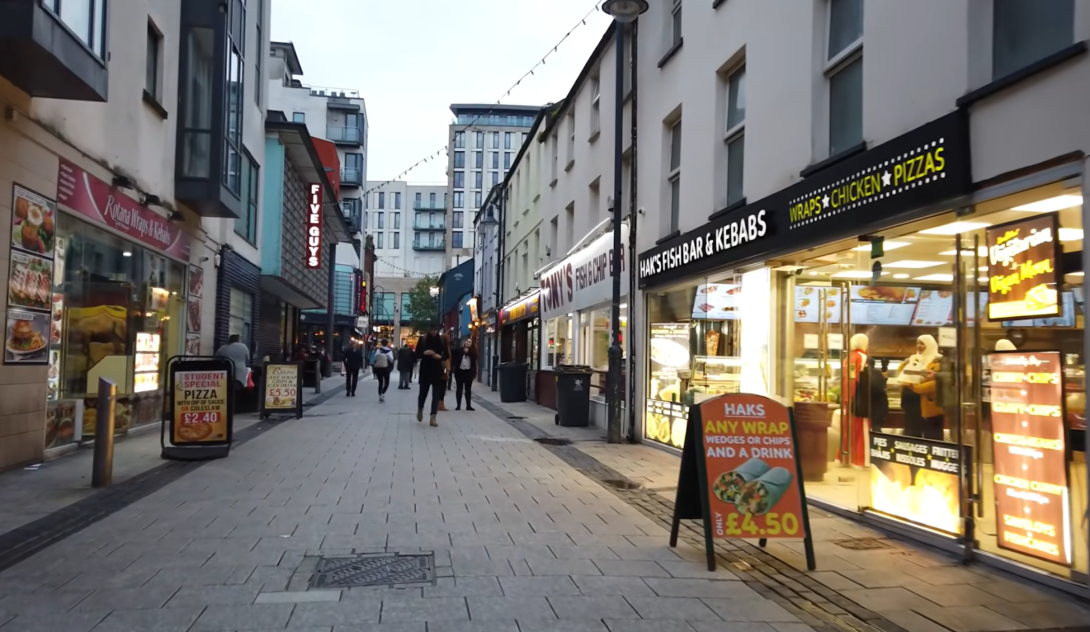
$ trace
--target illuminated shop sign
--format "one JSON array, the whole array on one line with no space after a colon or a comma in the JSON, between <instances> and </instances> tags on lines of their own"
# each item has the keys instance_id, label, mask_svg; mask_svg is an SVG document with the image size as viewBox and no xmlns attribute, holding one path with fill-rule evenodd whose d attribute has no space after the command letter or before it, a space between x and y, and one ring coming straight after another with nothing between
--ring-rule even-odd
<instances>
[{"instance_id":1,"label":"illuminated shop sign","mask_svg":"<svg viewBox=\"0 0 1090 632\"><path fill-rule=\"evenodd\" d=\"M972 184L967 115L959 110L896 138L827 167L789 187L748 205L721 213L706 225L676 237L639 255L639 282L641 287L676 281L678 272L685 276L766 260L780 255L889 227L897 222L897 215L939 204L969 193Z\"/></svg>"},{"instance_id":2,"label":"illuminated shop sign","mask_svg":"<svg viewBox=\"0 0 1090 632\"><path fill-rule=\"evenodd\" d=\"M610 302L612 298L612 271L613 233L611 231L599 237L588 246L564 259L541 275L542 316L547 319ZM621 265L621 297L628 295L628 264L625 260L627 247L622 247L620 255ZM627 246L629 231L628 224L621 224L621 243Z\"/></svg>"},{"instance_id":3,"label":"illuminated shop sign","mask_svg":"<svg viewBox=\"0 0 1090 632\"><path fill-rule=\"evenodd\" d=\"M318 183L312 183L308 185L309 205L306 218L306 259L305 264L307 269L321 269L322 247L321 243L322 237L323 209L323 194L322 185Z\"/></svg>"},{"instance_id":4,"label":"illuminated shop sign","mask_svg":"<svg viewBox=\"0 0 1090 632\"><path fill-rule=\"evenodd\" d=\"M1058 269L1060 255L1058 215L1051 213L991 227L986 230L989 281L988 296L988 319L994 321L1036 317L1061 316L1062 307L1059 298L1059 282L1062 278Z\"/></svg>"},{"instance_id":5,"label":"illuminated shop sign","mask_svg":"<svg viewBox=\"0 0 1090 632\"><path fill-rule=\"evenodd\" d=\"M502 324L507 324L530 317L539 315L539 293L536 293L531 296L501 311L501 320Z\"/></svg>"},{"instance_id":6,"label":"illuminated shop sign","mask_svg":"<svg viewBox=\"0 0 1090 632\"><path fill-rule=\"evenodd\" d=\"M872 433L870 437L871 483L872 509L951 533L962 533L959 505L959 484L961 468L961 448L966 452L965 469L969 468L969 447L959 448L958 444L921 439L899 435Z\"/></svg>"}]
</instances>

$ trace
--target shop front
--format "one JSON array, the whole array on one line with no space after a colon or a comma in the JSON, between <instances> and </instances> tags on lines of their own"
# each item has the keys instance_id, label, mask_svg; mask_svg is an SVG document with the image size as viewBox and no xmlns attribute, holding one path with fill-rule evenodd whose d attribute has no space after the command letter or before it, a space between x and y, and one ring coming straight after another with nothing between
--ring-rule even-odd
<instances>
[{"instance_id":1,"label":"shop front","mask_svg":"<svg viewBox=\"0 0 1090 632\"><path fill-rule=\"evenodd\" d=\"M954 113L832 166L783 191L733 211L641 255L638 270L647 318L643 438L678 449L684 442L686 406L727 392L765 393L793 406L799 437L798 448L808 501L828 509L850 514L962 554L1039 572L1050 581L1085 586L1087 568L1083 228L1077 161L1070 165L1071 174L1006 181L1000 190L972 186L966 115Z\"/></svg>"},{"instance_id":2,"label":"shop front","mask_svg":"<svg viewBox=\"0 0 1090 632\"><path fill-rule=\"evenodd\" d=\"M115 427L118 433L161 420L167 359L186 352L187 329L196 329L199 345L200 307L203 284L201 268L189 268L190 240L180 224L169 221L73 163L60 158L56 202L15 185L5 365L48 364L45 450L55 450L78 441L94 439L99 378L111 380L117 388ZM196 313L187 305L196 300Z\"/></svg>"},{"instance_id":3,"label":"shop front","mask_svg":"<svg viewBox=\"0 0 1090 632\"><path fill-rule=\"evenodd\" d=\"M506 304L498 311L499 329L499 364L512 363L526 364L527 370L527 389L528 397L536 401L539 386L536 381L539 368L539 354L541 330L540 307L540 290L534 288Z\"/></svg>"},{"instance_id":4,"label":"shop front","mask_svg":"<svg viewBox=\"0 0 1090 632\"><path fill-rule=\"evenodd\" d=\"M597 237L582 249L555 263L541 272L542 338L540 363L541 369L541 390L555 391L554 369L561 365L581 365L591 368L591 423L604 423L606 415L605 394L608 370L608 352L611 342L612 274L613 232L609 231ZM625 247L621 250L621 287L620 318L622 337L622 350L626 348L628 312L629 278ZM626 221L621 227L621 244L628 244L629 227ZM622 385L627 384L627 378L622 376Z\"/></svg>"}]
</instances>

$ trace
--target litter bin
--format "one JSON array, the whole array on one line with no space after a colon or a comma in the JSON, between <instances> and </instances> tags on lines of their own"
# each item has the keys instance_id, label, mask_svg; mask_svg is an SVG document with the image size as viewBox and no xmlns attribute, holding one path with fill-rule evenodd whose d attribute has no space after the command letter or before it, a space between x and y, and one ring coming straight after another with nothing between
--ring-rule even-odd
<instances>
[{"instance_id":1,"label":"litter bin","mask_svg":"<svg viewBox=\"0 0 1090 632\"><path fill-rule=\"evenodd\" d=\"M499 389L501 402L524 402L527 398L526 382L528 365L525 363L509 362L499 364Z\"/></svg>"},{"instance_id":2,"label":"litter bin","mask_svg":"<svg viewBox=\"0 0 1090 632\"><path fill-rule=\"evenodd\" d=\"M554 421L559 425L565 427L587 427L589 423L590 387L590 382L592 371L589 366L571 365L561 365L556 368L556 393L557 413Z\"/></svg>"}]
</instances>

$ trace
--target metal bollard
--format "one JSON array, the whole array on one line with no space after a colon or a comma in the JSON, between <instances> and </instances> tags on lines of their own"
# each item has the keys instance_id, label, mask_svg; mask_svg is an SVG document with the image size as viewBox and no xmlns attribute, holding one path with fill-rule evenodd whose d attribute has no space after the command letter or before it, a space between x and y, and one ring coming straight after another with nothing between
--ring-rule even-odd
<instances>
[{"instance_id":1,"label":"metal bollard","mask_svg":"<svg viewBox=\"0 0 1090 632\"><path fill-rule=\"evenodd\" d=\"M116 385L111 381L105 378L99 378L98 399L96 415L95 441L92 468L92 487L99 488L111 485L113 465L113 453L116 406Z\"/></svg>"},{"instance_id":2,"label":"metal bollard","mask_svg":"<svg viewBox=\"0 0 1090 632\"><path fill-rule=\"evenodd\" d=\"M322 360L316 360L315 363L314 373L315 375L315 394L321 394L321 383L323 379L321 368Z\"/></svg>"}]
</instances>

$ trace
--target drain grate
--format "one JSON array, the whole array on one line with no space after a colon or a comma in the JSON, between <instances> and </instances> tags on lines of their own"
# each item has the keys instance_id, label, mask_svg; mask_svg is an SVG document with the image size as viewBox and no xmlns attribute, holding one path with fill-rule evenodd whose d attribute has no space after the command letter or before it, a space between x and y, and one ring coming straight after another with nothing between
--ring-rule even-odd
<instances>
[{"instance_id":1,"label":"drain grate","mask_svg":"<svg viewBox=\"0 0 1090 632\"><path fill-rule=\"evenodd\" d=\"M608 485L617 489L626 490L634 490L639 489L643 486L640 483L626 479L604 479L600 481L603 484Z\"/></svg>"},{"instance_id":2,"label":"drain grate","mask_svg":"<svg viewBox=\"0 0 1090 632\"><path fill-rule=\"evenodd\" d=\"M833 544L849 550L866 550L889 549L894 547L885 540L874 538L854 538L843 540L833 541Z\"/></svg>"},{"instance_id":3,"label":"drain grate","mask_svg":"<svg viewBox=\"0 0 1090 632\"><path fill-rule=\"evenodd\" d=\"M571 439L551 437L539 437L534 439L534 441L544 445L557 446L566 446L572 443Z\"/></svg>"},{"instance_id":4,"label":"drain grate","mask_svg":"<svg viewBox=\"0 0 1090 632\"><path fill-rule=\"evenodd\" d=\"M310 588L331 588L372 587L427 583L433 582L435 577L433 554L375 554L324 558L319 561L314 575L310 584Z\"/></svg>"}]
</instances>

